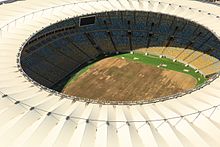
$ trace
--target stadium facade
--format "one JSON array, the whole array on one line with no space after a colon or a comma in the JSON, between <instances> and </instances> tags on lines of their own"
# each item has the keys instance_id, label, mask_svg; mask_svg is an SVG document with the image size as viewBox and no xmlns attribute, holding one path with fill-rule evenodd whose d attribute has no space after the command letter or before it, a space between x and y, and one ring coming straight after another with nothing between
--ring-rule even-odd
<instances>
[{"instance_id":1,"label":"stadium facade","mask_svg":"<svg viewBox=\"0 0 220 147\"><path fill-rule=\"evenodd\" d=\"M53 82L44 80L44 83L40 83L42 77L38 77L38 80L28 76L23 70L20 59L23 48L31 42L33 43L45 36L54 25L51 25L64 20L71 20L72 17L78 17L92 14L92 16L109 12L123 11L132 12L143 12L153 15L152 20L155 19L153 14L160 14L169 18L168 20L180 19L179 24L182 27L186 22L202 32L206 32L204 36L198 32L200 38L199 42L193 41L194 48L206 51L211 55L220 58L220 46L219 42L220 30L220 9L218 5L193 1L164 0L160 1L128 0L68 1L55 0L41 1L33 0L31 1L19 1L0 5L0 57L0 93L1 97L0 102L0 146L6 147L7 146L38 146L79 146L86 147L91 146L104 147L102 146L112 147L116 146L127 147L131 146L138 147L144 146L157 147L180 146L191 147L203 146L205 147L219 147L220 125L219 111L220 101L220 83L219 74L215 74L210 80L201 87L180 95L172 97L168 100L160 99L152 103L138 102L132 102L128 104L120 103L102 103L74 97L70 98L46 87L53 85ZM172 44L176 46L186 46L190 42L183 43L184 39ZM191 36L187 36L191 32L177 32L186 38ZM128 49L123 44L130 44L122 41L116 44L122 44L121 49ZM53 74L47 76L52 80L57 81L56 76ZM214 62L216 70L220 69L219 61ZM157 30L151 30L146 36L150 36ZM58 31L71 30L70 26ZM164 21L165 26L160 28L166 30L166 25L169 22ZM179 28L174 27L170 32L174 31ZM157 39L154 44L160 45ZM43 70L37 69L44 75ZM211 69L203 71L207 73ZM133 45L140 45L137 39L138 43ZM31 66L36 66L34 62ZM158 38L163 37L159 34ZM98 37L102 38L99 33ZM63 75L66 73L59 72ZM204 44L208 44L206 48Z\"/></svg>"}]
</instances>

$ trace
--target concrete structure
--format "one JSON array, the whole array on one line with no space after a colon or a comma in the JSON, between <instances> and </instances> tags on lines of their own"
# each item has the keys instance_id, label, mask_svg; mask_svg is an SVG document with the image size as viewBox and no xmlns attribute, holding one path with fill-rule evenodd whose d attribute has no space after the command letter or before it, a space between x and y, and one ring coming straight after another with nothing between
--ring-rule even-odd
<instances>
[{"instance_id":1,"label":"concrete structure","mask_svg":"<svg viewBox=\"0 0 220 147\"><path fill-rule=\"evenodd\" d=\"M220 113L219 109L220 103L220 79L217 75L215 80L204 87L189 94L169 100L163 102L161 101L149 104L113 105L103 105L81 100L71 100L49 90L41 87L25 78L19 70L21 70L17 63L17 56L22 43L35 32L59 20L84 14L115 10L137 10L158 12L177 16L194 21L206 27L220 37L220 6L194 1L163 0L159 1L131 0L99 0L93 1L49 0L45 1L37 0L28 0L0 5L0 108L0 146L4 147L19 146L24 147L37 146L48 147L52 146L59 147L63 146L86 147L114 147L118 146L123 147L140 147L144 146L157 147L219 147L220 145Z\"/></svg>"}]
</instances>

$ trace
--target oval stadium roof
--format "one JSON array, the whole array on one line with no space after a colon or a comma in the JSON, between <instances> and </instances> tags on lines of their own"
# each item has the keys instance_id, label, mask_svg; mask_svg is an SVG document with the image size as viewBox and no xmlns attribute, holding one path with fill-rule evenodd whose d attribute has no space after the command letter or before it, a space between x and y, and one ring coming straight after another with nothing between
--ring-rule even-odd
<instances>
[{"instance_id":1,"label":"oval stadium roof","mask_svg":"<svg viewBox=\"0 0 220 147\"><path fill-rule=\"evenodd\" d=\"M103 105L78 101L73 101L69 99L61 98L59 94L53 93L38 86L24 77L20 71L20 67L17 66L17 55L23 43L35 32L53 23L66 18L84 14L116 10L136 10L158 12L178 16L198 23L205 26L212 31L218 36L220 36L220 7L216 5L186 0L181 1L177 0L145 1L147 0L89 0L85 1L61 0L26 0L0 5L0 146L5 147L28 147L32 146L53 147L69 146L80 147L140 147L144 146L157 147L220 147L220 142L219 138L220 134L220 78L218 78L203 88L186 95L171 100L149 104L137 105Z\"/></svg>"}]
</instances>

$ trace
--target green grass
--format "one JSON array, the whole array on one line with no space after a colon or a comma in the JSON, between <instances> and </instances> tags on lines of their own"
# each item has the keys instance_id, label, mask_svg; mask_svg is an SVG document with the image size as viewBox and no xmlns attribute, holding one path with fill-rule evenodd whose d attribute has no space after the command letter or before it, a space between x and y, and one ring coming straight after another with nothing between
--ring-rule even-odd
<instances>
[{"instance_id":1,"label":"green grass","mask_svg":"<svg viewBox=\"0 0 220 147\"><path fill-rule=\"evenodd\" d=\"M174 61L168 58L161 58L157 56L151 55L146 55L140 53L136 53L132 54L129 53L125 54L121 54L114 57L120 57L120 58L124 57L126 59L134 61L141 63L148 64L152 65L157 66L161 64L164 64L168 66L166 67L160 66L160 68L162 68L179 72L185 73L190 75L194 77L197 81L197 86L201 85L202 84L207 80L202 74L194 72L196 70L191 67L185 67L185 64L178 62L172 62ZM189 72L185 72L184 69L187 70L189 70ZM138 58L138 60L134 60L134 58Z\"/></svg>"},{"instance_id":2,"label":"green grass","mask_svg":"<svg viewBox=\"0 0 220 147\"><path fill-rule=\"evenodd\" d=\"M179 72L191 75L192 76L197 80L197 86L201 85L202 84L207 80L202 74L194 72L196 70L191 67L185 67L185 64L178 62L173 62L173 60L166 58L161 58L157 56L153 55L147 55L147 56L141 53L133 53L135 54L125 53L127 54L122 54L114 56L112 57L119 58L125 57L123 58L129 60L130 60L141 63L150 65L157 66L161 64L163 64L168 65L165 67L161 66L158 68L162 68ZM69 80L65 86L65 87L67 86L74 81L75 81L93 65L94 63L91 64L85 67L75 74ZM189 71L190 72L185 72L184 69ZM136 60L134 60L134 58L139 58Z\"/></svg>"}]
</instances>

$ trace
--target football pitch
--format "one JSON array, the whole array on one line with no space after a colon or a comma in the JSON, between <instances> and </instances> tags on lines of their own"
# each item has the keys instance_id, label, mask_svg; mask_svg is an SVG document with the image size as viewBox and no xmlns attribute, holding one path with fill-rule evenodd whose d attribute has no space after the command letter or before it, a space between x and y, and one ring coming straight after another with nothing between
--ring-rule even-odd
<instances>
[{"instance_id":1,"label":"football pitch","mask_svg":"<svg viewBox=\"0 0 220 147\"><path fill-rule=\"evenodd\" d=\"M186 65L182 63L177 61L175 62L172 61L174 60L167 58L160 58L159 56L153 55L146 55L142 53L124 53L126 54L121 54L113 56L111 57L117 58L121 58L121 59L133 61L144 64L151 65L156 67L165 69L179 72L184 73L190 75L194 78L196 79L197 83L196 85L198 86L204 83L207 79L201 73L197 72L196 71L195 69L189 66L184 66ZM80 76L84 73L96 63L91 63L93 64L88 65L72 76L67 83L65 87L77 80ZM99 62L98 60L97 62Z\"/></svg>"}]
</instances>

